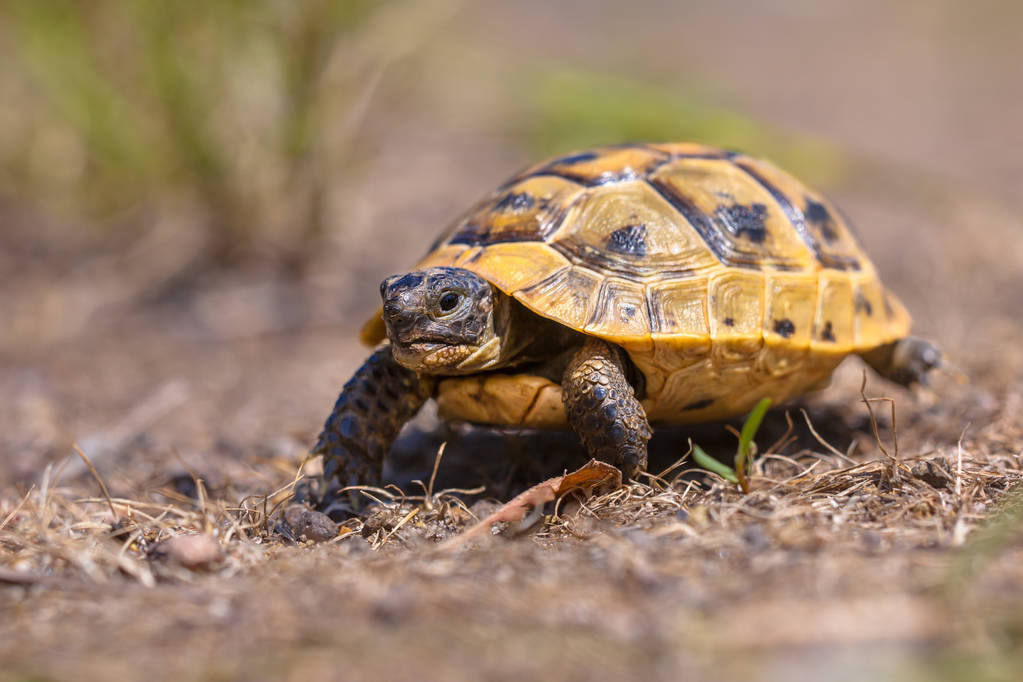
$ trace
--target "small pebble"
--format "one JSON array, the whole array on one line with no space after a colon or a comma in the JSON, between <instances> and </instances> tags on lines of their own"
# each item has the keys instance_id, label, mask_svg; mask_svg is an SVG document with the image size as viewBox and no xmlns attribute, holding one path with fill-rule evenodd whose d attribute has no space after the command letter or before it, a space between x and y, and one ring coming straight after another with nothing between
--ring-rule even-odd
<instances>
[{"instance_id":1,"label":"small pebble","mask_svg":"<svg viewBox=\"0 0 1023 682\"><path fill-rule=\"evenodd\" d=\"M870 530L865 530L861 536L861 540L865 548L870 551L877 551L883 548L883 537L877 532Z\"/></svg>"},{"instance_id":2,"label":"small pebble","mask_svg":"<svg viewBox=\"0 0 1023 682\"><path fill-rule=\"evenodd\" d=\"M301 505L292 505L285 510L284 515L285 522L297 536L314 542L322 542L336 537L338 533L338 525L325 514L307 508Z\"/></svg>"},{"instance_id":3,"label":"small pebble","mask_svg":"<svg viewBox=\"0 0 1023 682\"><path fill-rule=\"evenodd\" d=\"M952 479L947 472L938 464L933 461L919 461L912 467L911 472L915 477L923 481L936 489L947 488Z\"/></svg>"},{"instance_id":4,"label":"small pebble","mask_svg":"<svg viewBox=\"0 0 1023 682\"><path fill-rule=\"evenodd\" d=\"M762 551L770 546L770 540L762 527L758 524L751 524L742 530L742 537L753 551Z\"/></svg>"},{"instance_id":5,"label":"small pebble","mask_svg":"<svg viewBox=\"0 0 1023 682\"><path fill-rule=\"evenodd\" d=\"M169 538L160 543L157 549L157 553L167 557L171 561L192 570L207 569L220 560L222 556L221 548L218 542L210 535L180 535Z\"/></svg>"},{"instance_id":6,"label":"small pebble","mask_svg":"<svg viewBox=\"0 0 1023 682\"><path fill-rule=\"evenodd\" d=\"M198 499L199 495L198 488L195 479L188 472L177 472L170 479L169 484L172 489L179 494L191 500Z\"/></svg>"}]
</instances>

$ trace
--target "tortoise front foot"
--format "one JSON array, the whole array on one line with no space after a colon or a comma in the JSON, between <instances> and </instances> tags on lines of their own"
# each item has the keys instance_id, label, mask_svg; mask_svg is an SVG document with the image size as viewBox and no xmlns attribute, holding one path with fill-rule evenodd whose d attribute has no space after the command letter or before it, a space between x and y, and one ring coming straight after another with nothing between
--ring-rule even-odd
<instances>
[{"instance_id":1,"label":"tortoise front foot","mask_svg":"<svg viewBox=\"0 0 1023 682\"><path fill-rule=\"evenodd\" d=\"M296 490L296 498L329 514L341 515L353 513L356 506L336 493L341 488L357 485L379 485L381 477L384 458L403 425L413 417L433 392L434 379L422 377L398 364L394 359L389 345L383 345L373 353L344 386L312 452L323 456L323 474Z\"/></svg>"},{"instance_id":2,"label":"tortoise front foot","mask_svg":"<svg viewBox=\"0 0 1023 682\"><path fill-rule=\"evenodd\" d=\"M562 379L562 395L569 423L582 441L585 448L592 457L619 466L627 477L633 477L647 467L647 442L653 434L645 412L625 374L624 354L620 349L597 339L590 339L572 357Z\"/></svg>"},{"instance_id":3,"label":"tortoise front foot","mask_svg":"<svg viewBox=\"0 0 1023 682\"><path fill-rule=\"evenodd\" d=\"M922 338L910 336L863 354L864 360L883 377L893 382L907 387L915 384L928 385L930 373L935 369L947 367L943 352L934 344Z\"/></svg>"}]
</instances>

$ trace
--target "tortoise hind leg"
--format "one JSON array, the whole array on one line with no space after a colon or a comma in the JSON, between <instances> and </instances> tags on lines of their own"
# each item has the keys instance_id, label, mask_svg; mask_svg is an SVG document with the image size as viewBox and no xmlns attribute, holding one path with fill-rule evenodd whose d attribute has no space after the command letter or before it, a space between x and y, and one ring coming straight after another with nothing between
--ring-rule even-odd
<instances>
[{"instance_id":1,"label":"tortoise hind leg","mask_svg":"<svg viewBox=\"0 0 1023 682\"><path fill-rule=\"evenodd\" d=\"M562 396L569 422L590 455L597 459L618 465L628 477L632 477L647 467L647 442L652 434L645 412L625 374L625 361L623 351L597 339L589 339L572 357L562 378Z\"/></svg>"},{"instance_id":2,"label":"tortoise hind leg","mask_svg":"<svg viewBox=\"0 0 1023 682\"><path fill-rule=\"evenodd\" d=\"M879 374L889 380L907 387L916 384L927 385L931 370L945 366L944 355L936 345L918 337L910 336L861 354L862 358Z\"/></svg>"}]
</instances>

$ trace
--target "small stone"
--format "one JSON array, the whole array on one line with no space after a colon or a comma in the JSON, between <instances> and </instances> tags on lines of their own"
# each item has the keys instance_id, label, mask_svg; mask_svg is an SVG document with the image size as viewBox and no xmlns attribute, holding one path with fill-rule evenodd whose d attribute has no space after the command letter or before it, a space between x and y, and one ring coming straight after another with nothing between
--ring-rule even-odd
<instances>
[{"instance_id":1,"label":"small stone","mask_svg":"<svg viewBox=\"0 0 1023 682\"><path fill-rule=\"evenodd\" d=\"M199 496L198 488L194 478L187 472L177 472L170 477L169 485L174 491L190 500L196 500Z\"/></svg>"},{"instance_id":2,"label":"small stone","mask_svg":"<svg viewBox=\"0 0 1023 682\"><path fill-rule=\"evenodd\" d=\"M911 469L912 475L936 489L947 488L952 479L942 466L933 460L917 462Z\"/></svg>"},{"instance_id":3,"label":"small stone","mask_svg":"<svg viewBox=\"0 0 1023 682\"><path fill-rule=\"evenodd\" d=\"M344 541L340 543L340 546L347 556L352 557L359 557L366 556L373 553L372 545L367 539L357 534L350 534Z\"/></svg>"},{"instance_id":4,"label":"small stone","mask_svg":"<svg viewBox=\"0 0 1023 682\"><path fill-rule=\"evenodd\" d=\"M169 560L191 570L200 570L210 568L222 558L221 546L211 535L195 535L180 535L169 538L160 543L156 550L158 555L164 556Z\"/></svg>"},{"instance_id":5,"label":"small stone","mask_svg":"<svg viewBox=\"0 0 1023 682\"><path fill-rule=\"evenodd\" d=\"M688 511L687 523L692 526L699 529L708 526L711 522L710 512L706 506L697 505L690 508Z\"/></svg>"},{"instance_id":6,"label":"small stone","mask_svg":"<svg viewBox=\"0 0 1023 682\"><path fill-rule=\"evenodd\" d=\"M762 527L758 524L751 524L742 531L742 537L752 550L757 551L762 551L770 546L770 540Z\"/></svg>"},{"instance_id":7,"label":"small stone","mask_svg":"<svg viewBox=\"0 0 1023 682\"><path fill-rule=\"evenodd\" d=\"M816 552L826 545L826 539L822 531L803 522L792 520L775 531L774 538L777 545L785 549L809 552Z\"/></svg>"},{"instance_id":8,"label":"small stone","mask_svg":"<svg viewBox=\"0 0 1023 682\"><path fill-rule=\"evenodd\" d=\"M411 592L401 587L398 587L390 590L372 604L371 615L377 621L386 625L395 625L406 618L411 609L413 598Z\"/></svg>"},{"instance_id":9,"label":"small stone","mask_svg":"<svg viewBox=\"0 0 1023 682\"><path fill-rule=\"evenodd\" d=\"M292 505L285 510L284 515L285 522L297 536L314 542L322 542L336 537L338 533L338 525L325 514L321 512L309 509L301 505Z\"/></svg>"},{"instance_id":10,"label":"small stone","mask_svg":"<svg viewBox=\"0 0 1023 682\"><path fill-rule=\"evenodd\" d=\"M872 530L865 530L861 536L861 541L866 549L873 552L881 550L883 547L883 537L878 533Z\"/></svg>"}]
</instances>

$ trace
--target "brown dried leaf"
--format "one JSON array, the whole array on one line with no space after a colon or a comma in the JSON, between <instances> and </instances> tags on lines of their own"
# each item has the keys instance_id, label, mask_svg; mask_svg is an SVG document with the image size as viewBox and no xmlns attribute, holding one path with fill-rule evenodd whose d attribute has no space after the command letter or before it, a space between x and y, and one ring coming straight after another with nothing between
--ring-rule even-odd
<instances>
[{"instance_id":1,"label":"brown dried leaf","mask_svg":"<svg viewBox=\"0 0 1023 682\"><path fill-rule=\"evenodd\" d=\"M582 490L587 493L603 483L609 483L616 488L620 486L622 481L621 471L611 465L594 459L576 471L546 480L524 491L497 510L461 534L450 539L440 545L441 550L451 550L488 531L493 523L520 521L532 510L575 490Z\"/></svg>"}]
</instances>

